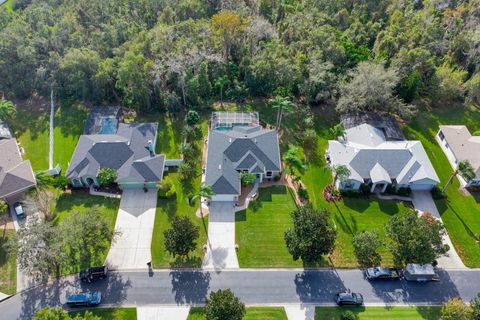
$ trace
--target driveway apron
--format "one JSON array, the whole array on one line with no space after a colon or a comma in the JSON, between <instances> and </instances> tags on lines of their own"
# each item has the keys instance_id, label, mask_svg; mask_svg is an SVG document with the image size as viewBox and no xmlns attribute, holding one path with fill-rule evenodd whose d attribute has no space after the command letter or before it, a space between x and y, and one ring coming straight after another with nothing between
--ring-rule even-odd
<instances>
[{"instance_id":1,"label":"driveway apron","mask_svg":"<svg viewBox=\"0 0 480 320\"><path fill-rule=\"evenodd\" d=\"M219 270L224 269L234 269L239 268L235 247L235 207L233 202L222 202L212 201L209 207L210 212L209 215L207 252L204 259L203 268Z\"/></svg>"},{"instance_id":2,"label":"driveway apron","mask_svg":"<svg viewBox=\"0 0 480 320\"><path fill-rule=\"evenodd\" d=\"M435 218L439 220L443 223L441 217L433 199L432 198L430 191L412 191L412 198L415 209L421 213L426 212L431 213ZM444 243L449 245L450 249L445 256L443 256L437 259L439 267L453 269L457 268L462 269L466 269L466 267L463 263L461 259L455 249L447 232L443 239Z\"/></svg>"},{"instance_id":3,"label":"driveway apron","mask_svg":"<svg viewBox=\"0 0 480 320\"><path fill-rule=\"evenodd\" d=\"M157 199L157 193L155 189L150 189L147 193L142 190L128 189L123 191L116 222L115 228L120 234L115 242L112 244L105 263L112 268L119 270L124 269L143 269L147 268L147 263L151 261L151 244L155 215Z\"/></svg>"}]
</instances>

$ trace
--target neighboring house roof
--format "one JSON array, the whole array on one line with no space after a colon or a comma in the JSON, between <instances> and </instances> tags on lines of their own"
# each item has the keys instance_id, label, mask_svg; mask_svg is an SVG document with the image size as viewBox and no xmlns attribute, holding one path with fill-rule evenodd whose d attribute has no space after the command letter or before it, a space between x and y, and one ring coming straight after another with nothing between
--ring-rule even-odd
<instances>
[{"instance_id":1,"label":"neighboring house roof","mask_svg":"<svg viewBox=\"0 0 480 320\"><path fill-rule=\"evenodd\" d=\"M20 153L17 143L15 139L0 140L0 154L2 155L0 158L0 198L6 197L12 194L26 190L36 185L36 180L29 160L23 160Z\"/></svg>"},{"instance_id":2,"label":"neighboring house roof","mask_svg":"<svg viewBox=\"0 0 480 320\"><path fill-rule=\"evenodd\" d=\"M85 126L84 130L84 134L90 135L95 134L114 134L118 127L120 116L121 118L121 108L118 106L96 106L98 107L93 107L89 113Z\"/></svg>"},{"instance_id":3,"label":"neighboring house roof","mask_svg":"<svg viewBox=\"0 0 480 320\"><path fill-rule=\"evenodd\" d=\"M440 128L450 149L455 156L458 161L467 160L470 162L476 173L476 178L480 178L480 136L472 136L467 127L462 125L441 125Z\"/></svg>"},{"instance_id":4,"label":"neighboring house roof","mask_svg":"<svg viewBox=\"0 0 480 320\"><path fill-rule=\"evenodd\" d=\"M353 113L347 114L341 118L345 129L351 129L359 126L365 124L369 125L383 132L384 136L387 141L400 141L405 140L403 133L394 118L390 116L386 115L380 115L376 113L366 112L362 112L358 113Z\"/></svg>"},{"instance_id":5,"label":"neighboring house roof","mask_svg":"<svg viewBox=\"0 0 480 320\"><path fill-rule=\"evenodd\" d=\"M329 141L328 153L332 165L345 165L350 169L351 173L349 179L356 180L362 182L366 179L371 179L373 183L380 182L390 182L395 178L398 184L423 183L438 183L439 179L420 141L387 141L383 131L378 130L367 124L363 124L346 130L346 141Z\"/></svg>"},{"instance_id":6,"label":"neighboring house roof","mask_svg":"<svg viewBox=\"0 0 480 320\"><path fill-rule=\"evenodd\" d=\"M281 171L281 163L277 130L264 129L258 125L253 126L242 126L234 127L230 130L209 130L207 162L205 183L212 186L212 191L218 194L239 195L241 190L240 187L240 178L237 170L247 170L253 173L265 173L268 171Z\"/></svg>"},{"instance_id":7,"label":"neighboring house roof","mask_svg":"<svg viewBox=\"0 0 480 320\"><path fill-rule=\"evenodd\" d=\"M157 123L125 124L121 123L118 128L116 134L104 134L82 135L79 140L66 173L66 177L72 179L84 176L97 176L98 172L101 168L111 168L117 170L117 182L152 182L161 180L163 175L165 155L151 155L149 150L146 147L150 140L154 145L157 134Z\"/></svg>"},{"instance_id":8,"label":"neighboring house roof","mask_svg":"<svg viewBox=\"0 0 480 320\"><path fill-rule=\"evenodd\" d=\"M1 120L0 121L0 140L7 139L11 139L12 137L10 129L7 123Z\"/></svg>"}]
</instances>

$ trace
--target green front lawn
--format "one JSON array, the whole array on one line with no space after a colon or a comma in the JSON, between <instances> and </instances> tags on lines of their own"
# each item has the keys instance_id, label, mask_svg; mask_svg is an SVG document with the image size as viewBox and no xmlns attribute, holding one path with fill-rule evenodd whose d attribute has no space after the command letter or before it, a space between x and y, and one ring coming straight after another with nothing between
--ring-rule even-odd
<instances>
[{"instance_id":1,"label":"green front lawn","mask_svg":"<svg viewBox=\"0 0 480 320\"><path fill-rule=\"evenodd\" d=\"M456 250L465 264L470 267L480 267L480 197L477 193L476 197L465 195L459 191L460 184L458 180L454 179L453 183L447 188L447 200L436 200L436 204ZM436 109L432 111L422 111L414 120L406 130L407 138L413 138L421 141L441 181L440 187L443 187L453 171L447 158L436 141L435 136L438 131L438 125L443 124L463 124L468 126L471 132L480 129L480 111L441 109Z\"/></svg>"},{"instance_id":2,"label":"green front lawn","mask_svg":"<svg viewBox=\"0 0 480 320\"><path fill-rule=\"evenodd\" d=\"M4 247L4 245L9 239L15 235L15 230L0 230L0 292L6 294L16 294L16 256L8 256L7 252Z\"/></svg>"},{"instance_id":3,"label":"green front lawn","mask_svg":"<svg viewBox=\"0 0 480 320\"><path fill-rule=\"evenodd\" d=\"M248 209L236 213L235 233L236 237L236 241L239 245L239 249L237 255L239 261L240 267L301 267L303 262L293 260L285 245L284 236L284 231L292 226L291 212L295 210L296 206L291 194L287 187L283 186L274 186L259 189L259 197L253 202L251 202Z\"/></svg>"},{"instance_id":4,"label":"green front lawn","mask_svg":"<svg viewBox=\"0 0 480 320\"><path fill-rule=\"evenodd\" d=\"M317 307L315 310L315 320L340 320L342 315L345 311L349 310L355 313L359 320L379 320L383 319L394 320L438 320L440 317L441 307L433 306L431 307L341 307Z\"/></svg>"},{"instance_id":5,"label":"green front lawn","mask_svg":"<svg viewBox=\"0 0 480 320\"><path fill-rule=\"evenodd\" d=\"M137 318L136 308L96 308L98 309L93 309L81 311L71 312L70 314L74 316L78 314L82 316L88 311L94 315L99 317L104 320L136 320Z\"/></svg>"},{"instance_id":6,"label":"green front lawn","mask_svg":"<svg viewBox=\"0 0 480 320\"><path fill-rule=\"evenodd\" d=\"M73 212L77 212L83 214L87 214L94 206L98 206L103 216L108 220L112 234L114 229L119 205L119 199L97 196L93 196L83 192L84 191L75 191L71 194L63 194L59 197L56 208L58 213L54 220L54 224L61 224L62 220ZM62 267L62 274L68 274L79 271L83 267L90 267L85 265L69 265L67 264ZM99 254L97 261L94 261L93 264L102 265L106 258L110 246L107 246L106 251Z\"/></svg>"},{"instance_id":7,"label":"green front lawn","mask_svg":"<svg viewBox=\"0 0 480 320\"><path fill-rule=\"evenodd\" d=\"M203 245L207 242L208 218L201 219L196 216L197 205L190 206L188 203L188 198L180 181L179 173L169 173L164 176L164 179L169 179L173 184L176 191L176 197L169 199L158 198L153 234L151 252L152 250L152 263L155 268L186 267L200 267L204 256ZM197 248L194 252L190 254L188 259L175 259L165 250L164 243L164 231L170 228L172 219L178 215L185 215L189 217L193 223L199 227L200 235L197 241ZM200 184L199 177L193 184L196 190Z\"/></svg>"},{"instance_id":8,"label":"green front lawn","mask_svg":"<svg viewBox=\"0 0 480 320\"><path fill-rule=\"evenodd\" d=\"M247 307L245 316L244 316L243 320L287 320L287 317L283 307ZM194 307L190 309L189 315L187 320L205 320L205 315L204 308L200 307Z\"/></svg>"}]
</instances>

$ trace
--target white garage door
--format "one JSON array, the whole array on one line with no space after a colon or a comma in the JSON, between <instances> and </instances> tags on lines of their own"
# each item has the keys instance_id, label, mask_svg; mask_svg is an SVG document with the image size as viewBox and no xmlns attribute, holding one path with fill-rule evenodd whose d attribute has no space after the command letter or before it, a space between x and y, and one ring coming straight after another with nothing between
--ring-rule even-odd
<instances>
[{"instance_id":1,"label":"white garage door","mask_svg":"<svg viewBox=\"0 0 480 320\"><path fill-rule=\"evenodd\" d=\"M433 187L433 185L429 184L411 184L410 186L411 190L431 190Z\"/></svg>"},{"instance_id":2,"label":"white garage door","mask_svg":"<svg viewBox=\"0 0 480 320\"><path fill-rule=\"evenodd\" d=\"M212 201L218 201L222 202L227 201L231 202L235 200L235 196L233 195L214 195L216 196L212 196Z\"/></svg>"}]
</instances>

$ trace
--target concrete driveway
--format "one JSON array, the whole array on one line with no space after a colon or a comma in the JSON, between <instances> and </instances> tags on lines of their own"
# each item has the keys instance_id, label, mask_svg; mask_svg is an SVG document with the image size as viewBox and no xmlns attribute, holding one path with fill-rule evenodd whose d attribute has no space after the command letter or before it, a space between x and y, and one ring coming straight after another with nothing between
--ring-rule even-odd
<instances>
[{"instance_id":1,"label":"concrete driveway","mask_svg":"<svg viewBox=\"0 0 480 320\"><path fill-rule=\"evenodd\" d=\"M222 202L212 201L209 207L210 212L209 215L207 251L203 263L203 268L219 270L224 269L234 269L239 268L235 247L235 207L233 202Z\"/></svg>"},{"instance_id":2,"label":"concrete driveway","mask_svg":"<svg viewBox=\"0 0 480 320\"><path fill-rule=\"evenodd\" d=\"M420 212L427 212L432 213L432 215L443 223L441 217L433 199L431 195L430 191L412 191L411 195L415 209ZM438 266L442 268L455 269L465 269L467 268L463 263L461 259L455 249L447 232L443 239L444 243L449 245L450 249L445 256L440 257L437 261L438 261Z\"/></svg>"},{"instance_id":3,"label":"concrete driveway","mask_svg":"<svg viewBox=\"0 0 480 320\"><path fill-rule=\"evenodd\" d=\"M112 244L105 263L112 268L117 269L143 269L147 268L147 262L151 262L151 244L157 200L157 193L155 189L150 189L147 193L142 190L127 190L123 190L115 227L115 230L121 233L117 240Z\"/></svg>"}]
</instances>

